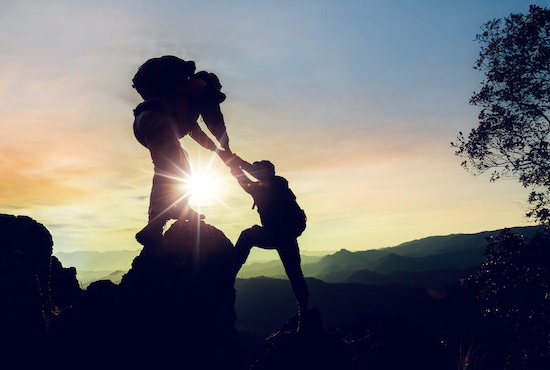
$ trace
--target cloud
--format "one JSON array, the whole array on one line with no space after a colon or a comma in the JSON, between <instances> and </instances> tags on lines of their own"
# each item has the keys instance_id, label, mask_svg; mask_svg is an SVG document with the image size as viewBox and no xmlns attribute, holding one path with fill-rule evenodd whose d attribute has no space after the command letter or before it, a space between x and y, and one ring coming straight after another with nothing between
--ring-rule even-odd
<instances>
[{"instance_id":1,"label":"cloud","mask_svg":"<svg viewBox=\"0 0 550 370\"><path fill-rule=\"evenodd\" d=\"M3 179L0 189L3 211L14 210L51 222L61 241L57 248L120 249L135 245L133 234L145 223L152 171L149 153L132 137L132 109L141 101L130 85L133 74L146 59L164 54L173 54L196 61L198 68L218 72L228 98L223 107L233 149L246 160L272 159L280 174L288 178L312 220L301 244L308 248L333 248L332 244L380 246L404 235L427 236L431 229L455 231L465 225L495 223L517 212L500 204L509 194L520 194L510 185L499 195L500 184L484 187L464 173L448 144L459 130L474 123L476 112L467 106L468 97L479 81L466 60L478 47L471 41L483 17L502 7L494 1L490 5L438 3L435 8L427 2L408 7L378 2L298 2L285 0L270 3L243 1L96 1L92 2L20 0L0 3L0 121L3 127L0 142L0 169ZM258 221L247 194L230 181L225 205L208 209L208 219L235 238L242 229ZM182 141L195 164L211 154L187 138ZM220 175L229 172L216 160ZM491 206L498 210L499 217L490 217Z\"/></svg>"}]
</instances>

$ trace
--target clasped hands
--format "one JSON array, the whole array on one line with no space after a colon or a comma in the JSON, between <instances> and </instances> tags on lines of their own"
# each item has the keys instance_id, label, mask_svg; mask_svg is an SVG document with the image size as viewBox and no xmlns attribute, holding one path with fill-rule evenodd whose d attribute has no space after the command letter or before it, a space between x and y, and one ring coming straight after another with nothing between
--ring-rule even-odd
<instances>
[{"instance_id":1,"label":"clasped hands","mask_svg":"<svg viewBox=\"0 0 550 370\"><path fill-rule=\"evenodd\" d=\"M233 153L225 150L218 150L217 153L218 155L227 166L231 168L232 167L240 167L243 162L243 161L240 157Z\"/></svg>"}]
</instances>

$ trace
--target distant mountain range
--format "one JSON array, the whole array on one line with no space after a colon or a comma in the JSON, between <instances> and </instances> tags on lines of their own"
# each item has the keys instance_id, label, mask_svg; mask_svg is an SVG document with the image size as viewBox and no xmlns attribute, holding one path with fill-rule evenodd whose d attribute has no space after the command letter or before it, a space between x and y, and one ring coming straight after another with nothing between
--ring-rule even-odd
<instances>
[{"instance_id":1,"label":"distant mountain range","mask_svg":"<svg viewBox=\"0 0 550 370\"><path fill-rule=\"evenodd\" d=\"M470 234L456 234L445 236L434 236L404 243L397 246L379 249L353 252L343 249L335 253L321 257L313 257L303 256L302 261L302 267L304 275L322 280L326 282L341 283L360 283L380 285L393 284L403 284L415 286L433 283L444 283L454 281L473 272L483 260L488 238L497 235L501 230L496 230ZM282 278L286 276L280 260L270 262L245 264L237 277L248 278L259 276ZM510 228L510 231L530 237L540 230L539 226Z\"/></svg>"},{"instance_id":2,"label":"distant mountain range","mask_svg":"<svg viewBox=\"0 0 550 370\"><path fill-rule=\"evenodd\" d=\"M338 283L360 283L377 285L402 284L413 286L425 286L429 284L453 282L473 272L483 260L488 238L497 234L502 230L495 230L471 234L454 234L446 236L432 236L404 243L394 247L352 252L345 249L323 256L312 256L302 253L302 267L304 275L327 282ZM133 259L139 254L139 250L132 250L99 252L93 251L59 252L54 254L65 267L76 267L80 284L86 286L95 280L109 280L118 283L124 274L130 269ZM238 278L266 277L277 278L287 278L280 260L274 260L267 262L246 263L239 273ZM511 227L512 232L530 237L538 231L540 226Z\"/></svg>"},{"instance_id":3,"label":"distant mountain range","mask_svg":"<svg viewBox=\"0 0 550 370\"><path fill-rule=\"evenodd\" d=\"M64 267L75 267L77 271L77 278L83 288L86 288L91 282L102 280L110 280L117 284L121 282L122 277L131 267L132 262L139 254L141 250L123 250L121 251L106 251L102 252L96 251L54 252L54 256L58 258Z\"/></svg>"}]
</instances>

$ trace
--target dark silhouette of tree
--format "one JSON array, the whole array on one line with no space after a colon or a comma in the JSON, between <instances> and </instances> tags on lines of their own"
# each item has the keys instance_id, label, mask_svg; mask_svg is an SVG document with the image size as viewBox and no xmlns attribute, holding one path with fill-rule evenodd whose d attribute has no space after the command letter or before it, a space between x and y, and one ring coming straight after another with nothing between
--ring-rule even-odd
<instances>
[{"instance_id":1,"label":"dark silhouette of tree","mask_svg":"<svg viewBox=\"0 0 550 370\"><path fill-rule=\"evenodd\" d=\"M476 297L483 302L483 316L508 330L510 337L515 343L510 343L509 351L509 364L516 363L517 367L526 369L537 368L535 362L550 364L550 232L546 228L530 239L505 229L497 236L488 238L488 245L485 253L486 261L481 264L477 272L462 281L467 288L472 290Z\"/></svg>"},{"instance_id":2,"label":"dark silhouette of tree","mask_svg":"<svg viewBox=\"0 0 550 370\"><path fill-rule=\"evenodd\" d=\"M471 131L466 138L461 131L456 142L450 144L457 149L455 154L466 159L461 163L465 169L476 175L492 170L491 181L507 178L518 179L523 186L530 189L528 216L544 223L550 222L550 19L550 10L531 4L528 14L512 14L506 18L489 21L482 26L482 32L475 37L482 44L479 58L474 68L485 73L485 78L479 91L471 97L470 104L481 107L479 115L479 126Z\"/></svg>"}]
</instances>

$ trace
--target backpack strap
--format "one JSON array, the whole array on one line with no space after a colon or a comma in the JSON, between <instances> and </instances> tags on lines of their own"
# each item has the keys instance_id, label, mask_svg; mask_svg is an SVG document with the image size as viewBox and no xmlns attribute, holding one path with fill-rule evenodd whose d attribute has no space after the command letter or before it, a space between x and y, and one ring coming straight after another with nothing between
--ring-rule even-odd
<instances>
[{"instance_id":1,"label":"backpack strap","mask_svg":"<svg viewBox=\"0 0 550 370\"><path fill-rule=\"evenodd\" d=\"M135 117L144 112L150 110L152 110L160 112L165 112L166 108L164 103L157 99L150 99L152 100L148 100L141 103L135 108L133 112Z\"/></svg>"}]
</instances>

